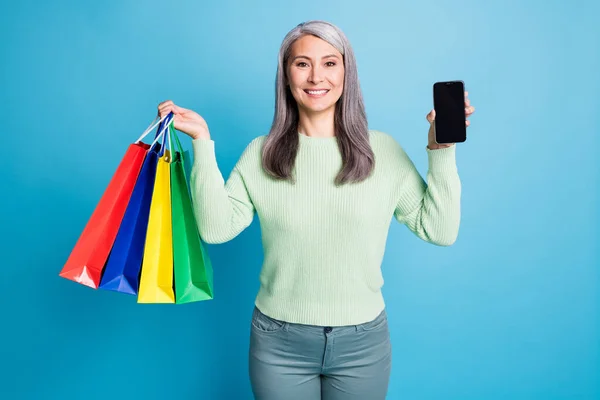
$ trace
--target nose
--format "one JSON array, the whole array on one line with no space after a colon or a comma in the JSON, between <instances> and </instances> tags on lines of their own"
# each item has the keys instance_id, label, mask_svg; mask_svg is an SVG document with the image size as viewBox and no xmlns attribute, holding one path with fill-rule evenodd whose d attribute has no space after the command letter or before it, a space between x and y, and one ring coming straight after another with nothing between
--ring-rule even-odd
<instances>
[{"instance_id":1,"label":"nose","mask_svg":"<svg viewBox=\"0 0 600 400\"><path fill-rule=\"evenodd\" d=\"M309 82L313 83L313 84L322 82L323 80L321 68L318 66L316 66L311 69L311 71L309 75Z\"/></svg>"}]
</instances>

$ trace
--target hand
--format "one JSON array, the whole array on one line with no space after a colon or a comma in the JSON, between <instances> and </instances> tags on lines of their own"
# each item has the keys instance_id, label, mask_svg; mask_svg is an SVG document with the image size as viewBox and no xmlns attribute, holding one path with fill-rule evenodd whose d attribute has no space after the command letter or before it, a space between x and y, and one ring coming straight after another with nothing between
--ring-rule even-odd
<instances>
[{"instance_id":1,"label":"hand","mask_svg":"<svg viewBox=\"0 0 600 400\"><path fill-rule=\"evenodd\" d=\"M174 128L188 135L193 139L210 139L210 133L206 122L200 115L193 111L177 106L170 100L158 104L158 115L162 118L172 112L174 113L173 122Z\"/></svg>"},{"instance_id":2,"label":"hand","mask_svg":"<svg viewBox=\"0 0 600 400\"><path fill-rule=\"evenodd\" d=\"M454 143L446 144L440 144L436 143L435 138L434 125L435 115L435 110L431 110L429 114L425 117L430 124L428 135L428 148L433 150L438 149L446 148L454 145ZM465 92L465 114L466 116L465 121L466 127L470 126L470 121L467 119L474 113L475 109L474 107L470 105L470 101L468 98L468 92Z\"/></svg>"}]
</instances>

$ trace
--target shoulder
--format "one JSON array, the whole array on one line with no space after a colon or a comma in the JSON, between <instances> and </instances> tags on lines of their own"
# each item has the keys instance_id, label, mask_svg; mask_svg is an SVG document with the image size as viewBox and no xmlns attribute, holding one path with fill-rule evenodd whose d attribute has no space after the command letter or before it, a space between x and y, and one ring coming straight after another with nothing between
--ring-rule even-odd
<instances>
[{"instance_id":1,"label":"shoulder","mask_svg":"<svg viewBox=\"0 0 600 400\"><path fill-rule=\"evenodd\" d=\"M388 133L377 130L370 129L369 134L370 142L374 152L377 154L380 153L386 153L397 156L404 153L404 149L396 138L392 135Z\"/></svg>"},{"instance_id":2,"label":"shoulder","mask_svg":"<svg viewBox=\"0 0 600 400\"><path fill-rule=\"evenodd\" d=\"M262 154L262 148L267 135L262 135L254 138L249 141L245 147L239 159L238 164L238 168L248 169L249 168L255 168L261 164Z\"/></svg>"},{"instance_id":3,"label":"shoulder","mask_svg":"<svg viewBox=\"0 0 600 400\"><path fill-rule=\"evenodd\" d=\"M399 141L391 134L376 130L369 130L371 147L378 162L384 164L384 166L396 169L412 168L413 162Z\"/></svg>"},{"instance_id":4,"label":"shoulder","mask_svg":"<svg viewBox=\"0 0 600 400\"><path fill-rule=\"evenodd\" d=\"M247 157L254 157L257 153L260 154L265 140L267 135L262 135L254 138L249 141L246 145L243 151L241 156L242 158Z\"/></svg>"},{"instance_id":5,"label":"shoulder","mask_svg":"<svg viewBox=\"0 0 600 400\"><path fill-rule=\"evenodd\" d=\"M391 134L378 130L369 129L369 136L371 144L375 149L379 147L387 149L392 149L397 151L402 150L402 147L398 140Z\"/></svg>"},{"instance_id":6,"label":"shoulder","mask_svg":"<svg viewBox=\"0 0 600 400\"><path fill-rule=\"evenodd\" d=\"M252 139L247 145L244 151L244 153L260 153L262 149L265 139L266 141L267 135L261 135Z\"/></svg>"}]
</instances>

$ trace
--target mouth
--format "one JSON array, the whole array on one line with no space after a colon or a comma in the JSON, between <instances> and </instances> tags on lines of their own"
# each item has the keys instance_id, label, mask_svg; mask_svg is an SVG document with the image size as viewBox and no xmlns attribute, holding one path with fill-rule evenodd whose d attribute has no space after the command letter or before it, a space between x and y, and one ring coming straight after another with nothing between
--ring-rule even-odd
<instances>
[{"instance_id":1,"label":"mouth","mask_svg":"<svg viewBox=\"0 0 600 400\"><path fill-rule=\"evenodd\" d=\"M304 89L304 92L310 97L317 98L325 96L329 91L329 89Z\"/></svg>"}]
</instances>

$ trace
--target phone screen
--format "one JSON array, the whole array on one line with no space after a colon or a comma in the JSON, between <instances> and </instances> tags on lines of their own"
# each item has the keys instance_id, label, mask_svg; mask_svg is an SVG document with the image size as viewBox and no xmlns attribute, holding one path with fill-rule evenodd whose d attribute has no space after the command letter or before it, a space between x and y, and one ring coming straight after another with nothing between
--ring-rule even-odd
<instances>
[{"instance_id":1,"label":"phone screen","mask_svg":"<svg viewBox=\"0 0 600 400\"><path fill-rule=\"evenodd\" d=\"M466 137L464 85L462 81L452 81L450 82L438 82L434 84L434 109L436 114L435 121L435 132L436 142L441 144L446 143L466 142Z\"/></svg>"}]
</instances>

